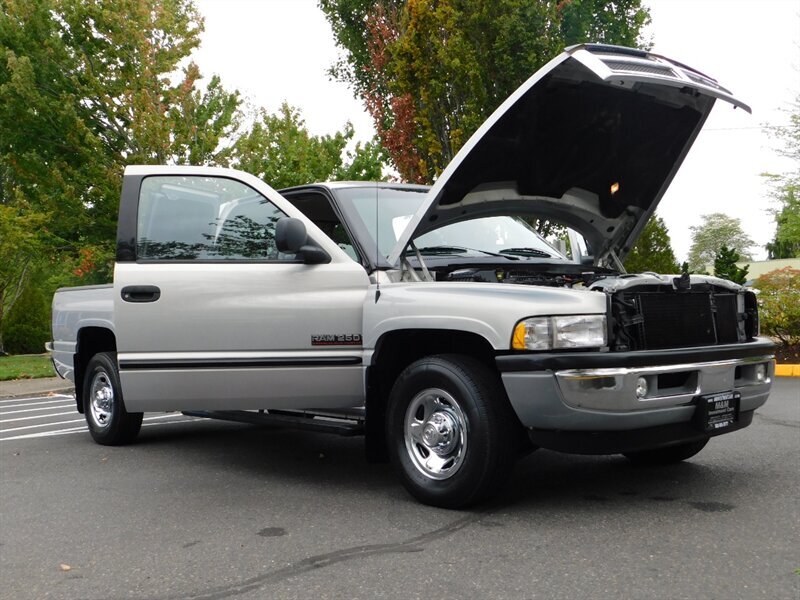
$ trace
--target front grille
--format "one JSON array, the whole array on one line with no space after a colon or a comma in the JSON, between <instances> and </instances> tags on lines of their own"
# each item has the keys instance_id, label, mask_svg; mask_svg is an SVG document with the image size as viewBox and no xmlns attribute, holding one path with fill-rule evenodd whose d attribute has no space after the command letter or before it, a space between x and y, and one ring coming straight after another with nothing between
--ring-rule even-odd
<instances>
[{"instance_id":1,"label":"front grille","mask_svg":"<svg viewBox=\"0 0 800 600\"><path fill-rule=\"evenodd\" d=\"M614 321L613 348L618 350L662 349L736 343L745 339L744 321L741 326L736 293L726 292L715 293L705 290L696 292L663 292L645 291L620 293L615 295L612 301Z\"/></svg>"},{"instance_id":2,"label":"front grille","mask_svg":"<svg viewBox=\"0 0 800 600\"><path fill-rule=\"evenodd\" d=\"M709 294L672 294L644 293L638 295L643 321L643 341L646 348L657 349L686 346L710 345L715 343L715 330Z\"/></svg>"},{"instance_id":3,"label":"front grille","mask_svg":"<svg viewBox=\"0 0 800 600\"><path fill-rule=\"evenodd\" d=\"M739 340L738 321L737 298L736 294L718 294L714 296L716 308L716 315L715 319L717 334L717 342L721 344L734 343Z\"/></svg>"}]
</instances>

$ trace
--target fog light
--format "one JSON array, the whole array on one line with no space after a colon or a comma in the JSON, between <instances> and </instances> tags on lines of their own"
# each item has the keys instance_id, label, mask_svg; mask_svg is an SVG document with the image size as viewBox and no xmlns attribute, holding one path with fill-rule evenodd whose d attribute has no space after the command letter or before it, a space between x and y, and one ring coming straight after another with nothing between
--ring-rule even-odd
<instances>
[{"instance_id":1,"label":"fog light","mask_svg":"<svg viewBox=\"0 0 800 600\"><path fill-rule=\"evenodd\" d=\"M637 379L635 392L638 399L644 398L648 392L648 384L646 378L640 377Z\"/></svg>"},{"instance_id":2,"label":"fog light","mask_svg":"<svg viewBox=\"0 0 800 600\"><path fill-rule=\"evenodd\" d=\"M758 364L755 368L755 378L757 382L765 382L767 374L766 364Z\"/></svg>"}]
</instances>

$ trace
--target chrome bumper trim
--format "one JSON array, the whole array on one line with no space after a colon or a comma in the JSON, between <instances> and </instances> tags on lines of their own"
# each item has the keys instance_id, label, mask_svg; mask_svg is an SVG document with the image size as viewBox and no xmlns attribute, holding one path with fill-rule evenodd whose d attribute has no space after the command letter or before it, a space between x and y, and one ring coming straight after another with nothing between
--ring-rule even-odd
<instances>
[{"instance_id":1,"label":"chrome bumper trim","mask_svg":"<svg viewBox=\"0 0 800 600\"><path fill-rule=\"evenodd\" d=\"M726 360L688 363L676 365L627 368L568 369L554 372L564 403L571 407L581 409L627 412L689 405L697 395L730 390L754 389L760 387L768 389L774 374L773 355ZM648 385L648 392L640 399L636 395L636 386L640 378L644 378ZM759 380L756 366L765 365L765 377Z\"/></svg>"}]
</instances>

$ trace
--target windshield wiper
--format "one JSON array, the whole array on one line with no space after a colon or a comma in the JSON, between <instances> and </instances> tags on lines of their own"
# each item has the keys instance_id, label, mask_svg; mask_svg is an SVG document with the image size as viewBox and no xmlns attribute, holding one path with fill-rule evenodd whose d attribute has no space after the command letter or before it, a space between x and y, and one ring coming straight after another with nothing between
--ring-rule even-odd
<instances>
[{"instance_id":1,"label":"windshield wiper","mask_svg":"<svg viewBox=\"0 0 800 600\"><path fill-rule=\"evenodd\" d=\"M551 254L541 250L533 248L525 247L518 247L514 248L509 248L500 250L501 253L506 254L518 255L522 256L531 257L552 258Z\"/></svg>"},{"instance_id":2,"label":"windshield wiper","mask_svg":"<svg viewBox=\"0 0 800 600\"><path fill-rule=\"evenodd\" d=\"M467 252L475 252L491 256L512 260L518 260L518 258L514 256L510 256L489 251L465 247L444 245L419 248L418 250L421 255L438 255L459 254ZM405 254L414 254L414 249L408 249Z\"/></svg>"}]
</instances>

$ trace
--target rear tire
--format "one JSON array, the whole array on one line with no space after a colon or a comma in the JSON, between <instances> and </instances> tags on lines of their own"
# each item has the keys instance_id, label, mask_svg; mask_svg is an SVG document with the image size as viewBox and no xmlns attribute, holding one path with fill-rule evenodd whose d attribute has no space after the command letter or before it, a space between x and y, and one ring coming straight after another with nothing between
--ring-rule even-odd
<instances>
[{"instance_id":1,"label":"rear tire","mask_svg":"<svg viewBox=\"0 0 800 600\"><path fill-rule=\"evenodd\" d=\"M663 465L677 463L692 457L699 453L706 445L710 439L707 438L702 440L693 442L689 442L657 449L628 453L624 453L625 457L635 464L644 465Z\"/></svg>"},{"instance_id":2,"label":"rear tire","mask_svg":"<svg viewBox=\"0 0 800 600\"><path fill-rule=\"evenodd\" d=\"M103 445L121 445L129 443L135 439L141 428L143 413L128 413L125 409L117 367L116 353L101 353L95 355L88 363L83 383L83 394L84 412L89 430L96 443Z\"/></svg>"},{"instance_id":3,"label":"rear tire","mask_svg":"<svg viewBox=\"0 0 800 600\"><path fill-rule=\"evenodd\" d=\"M420 359L405 369L395 382L390 395L387 416L387 437L390 459L399 473L402 483L415 498L426 504L446 508L462 508L482 501L498 491L512 469L517 457L516 435L520 426L508 402L501 384L495 373L474 358L455 355L441 355Z\"/></svg>"}]
</instances>

